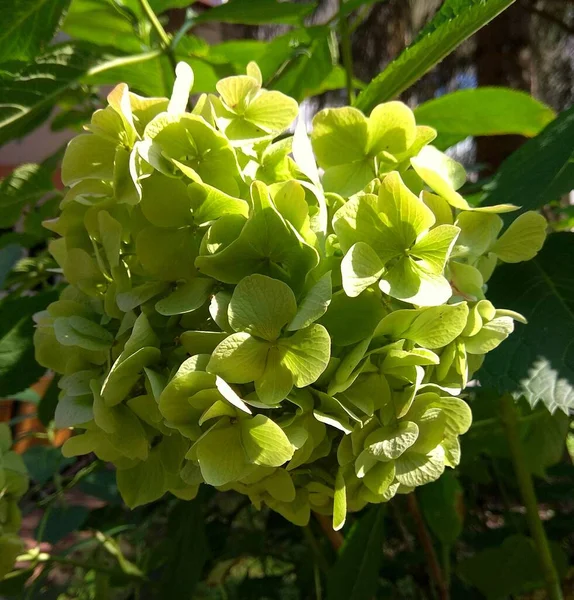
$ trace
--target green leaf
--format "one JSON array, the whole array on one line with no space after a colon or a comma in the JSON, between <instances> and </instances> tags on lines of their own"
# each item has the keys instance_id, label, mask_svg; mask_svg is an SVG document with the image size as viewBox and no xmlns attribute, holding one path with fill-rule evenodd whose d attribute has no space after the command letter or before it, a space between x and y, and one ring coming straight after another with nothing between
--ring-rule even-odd
<instances>
[{"instance_id":1,"label":"green leaf","mask_svg":"<svg viewBox=\"0 0 574 600\"><path fill-rule=\"evenodd\" d=\"M282 353L279 348L274 347L269 349L266 360L265 369L262 375L255 383L255 390L260 401L269 404L276 404L285 399L292 389L293 385L293 375L289 369L284 363Z\"/></svg>"},{"instance_id":2,"label":"green leaf","mask_svg":"<svg viewBox=\"0 0 574 600\"><path fill-rule=\"evenodd\" d=\"M0 222L0 227L5 228L11 227L20 219L24 206L29 203L34 203L41 199L44 195L53 190L53 185L50 169L41 164L23 164L16 168L0 182L0 205L1 209Z\"/></svg>"},{"instance_id":3,"label":"green leaf","mask_svg":"<svg viewBox=\"0 0 574 600\"><path fill-rule=\"evenodd\" d=\"M91 395L77 396L71 396L65 395L58 400L55 409L54 418L54 422L57 427L64 428L76 426L86 423L92 420L94 416L93 409L93 398Z\"/></svg>"},{"instance_id":4,"label":"green leaf","mask_svg":"<svg viewBox=\"0 0 574 600\"><path fill-rule=\"evenodd\" d=\"M345 543L336 561L327 574L327 591L329 600L367 600L377 596L378 592L379 571L383 563L384 556L381 550L384 536L384 506L373 506L364 513L345 537Z\"/></svg>"},{"instance_id":5,"label":"green leaf","mask_svg":"<svg viewBox=\"0 0 574 600\"><path fill-rule=\"evenodd\" d=\"M437 539L446 546L452 546L462 532L463 524L463 490L453 472L449 470L444 473L438 481L431 483L420 488L417 493L422 512L429 527Z\"/></svg>"},{"instance_id":6,"label":"green leaf","mask_svg":"<svg viewBox=\"0 0 574 600\"><path fill-rule=\"evenodd\" d=\"M87 507L74 505L55 505L49 512L42 533L38 538L38 541L54 544L58 542L68 535L75 531L80 530L90 515L90 511Z\"/></svg>"},{"instance_id":7,"label":"green leaf","mask_svg":"<svg viewBox=\"0 0 574 600\"><path fill-rule=\"evenodd\" d=\"M58 448L43 446L33 446L24 453L23 457L26 467L31 479L37 483L43 485L52 478L65 466L71 464L74 460L65 459Z\"/></svg>"},{"instance_id":8,"label":"green leaf","mask_svg":"<svg viewBox=\"0 0 574 600\"><path fill-rule=\"evenodd\" d=\"M254 470L255 466L250 463L242 444L241 426L214 427L197 442L197 457L203 478L208 485L219 486L241 479ZM221 449L225 448L224 454Z\"/></svg>"},{"instance_id":9,"label":"green leaf","mask_svg":"<svg viewBox=\"0 0 574 600\"><path fill-rule=\"evenodd\" d=\"M141 181L142 196L140 206L145 217L151 224L160 227L179 227L192 224L191 205L187 187L183 180L172 178L167 178L158 173L155 173ZM160 200L164 194L171 200L167 203Z\"/></svg>"},{"instance_id":10,"label":"green leaf","mask_svg":"<svg viewBox=\"0 0 574 600\"><path fill-rule=\"evenodd\" d=\"M24 253L23 249L19 246L15 244L10 244L0 249L0 290L3 289L7 277L16 263L23 257Z\"/></svg>"},{"instance_id":11,"label":"green leaf","mask_svg":"<svg viewBox=\"0 0 574 600\"><path fill-rule=\"evenodd\" d=\"M477 587L484 596L490 600L500 600L509 596L520 595L544 587L544 575L542 571L534 542L528 537L521 535L514 535L505 539L503 543L497 548L488 548L461 562L457 569L459 576L465 581ZM552 543L551 548L554 561L560 573L564 573L567 568L567 559L560 547Z\"/></svg>"},{"instance_id":12,"label":"green leaf","mask_svg":"<svg viewBox=\"0 0 574 600\"><path fill-rule=\"evenodd\" d=\"M299 4L288 3L271 0L234 0L223 5L211 8L205 11L194 20L195 23L210 22L236 23L246 25L273 24L298 25L315 9L316 5L308 2Z\"/></svg>"},{"instance_id":13,"label":"green leaf","mask_svg":"<svg viewBox=\"0 0 574 600\"><path fill-rule=\"evenodd\" d=\"M272 467L279 467L291 459L293 455L294 449L286 435L280 427L268 417L262 415L258 415L250 419L245 419L241 421L241 438L244 450L250 462L254 464Z\"/></svg>"},{"instance_id":14,"label":"green leaf","mask_svg":"<svg viewBox=\"0 0 574 600\"><path fill-rule=\"evenodd\" d=\"M4 300L0 304L0 388L4 397L22 391L37 381L46 370L35 362L34 355L33 337L35 327L31 316L35 313L45 309L50 302L56 299L56 295L53 291L23 298Z\"/></svg>"},{"instance_id":15,"label":"green leaf","mask_svg":"<svg viewBox=\"0 0 574 600\"><path fill-rule=\"evenodd\" d=\"M336 477L334 495L333 518L333 529L336 531L340 530L344 525L346 519L347 507L346 488L342 470L338 469Z\"/></svg>"},{"instance_id":16,"label":"green leaf","mask_svg":"<svg viewBox=\"0 0 574 600\"><path fill-rule=\"evenodd\" d=\"M24 135L46 120L58 99L76 82L81 78L95 61L92 51L67 44L56 47L36 58L34 63L28 64L13 62L3 64L0 73L0 144Z\"/></svg>"},{"instance_id":17,"label":"green leaf","mask_svg":"<svg viewBox=\"0 0 574 600\"><path fill-rule=\"evenodd\" d=\"M5 581L4 578L13 568L17 557L21 554L24 549L24 545L22 541L17 535L9 534L4 534L0 536L0 581L4 581L3 585L9 584L7 583L12 581L10 580ZM25 583L29 575L26 571L18 571L25 576L21 589L16 592L17 584L13 588L16 593L23 592ZM1 591L3 592L10 593L11 589L9 588L5 590L4 586Z\"/></svg>"},{"instance_id":18,"label":"green leaf","mask_svg":"<svg viewBox=\"0 0 574 600\"><path fill-rule=\"evenodd\" d=\"M253 213L239 231L243 219L238 215L229 215L219 220L210 228L203 241L201 254L196 260L196 266L199 271L226 283L239 283L243 277L257 273L285 281L297 294L303 286L306 275L318 262L319 258L316 250L302 240L291 224L284 219L272 203L264 186L258 182L252 185L252 194L255 207ZM208 254L203 252L203 248L216 245L219 237L223 238L223 243L219 243L215 252Z\"/></svg>"},{"instance_id":19,"label":"green leaf","mask_svg":"<svg viewBox=\"0 0 574 600\"><path fill-rule=\"evenodd\" d=\"M520 325L510 338L494 352L488 354L479 376L483 386L495 388L502 393L511 392L517 396L523 395L532 407L541 400L552 413L558 409L568 414L574 407L574 364L570 350L570 341L574 336L574 304L571 289L574 284L571 266L574 256L574 236L569 233L556 233L549 236L545 245L539 254L529 262L515 265L502 265L495 273L489 282L489 297L495 305L505 306L524 314L528 321L528 325Z\"/></svg>"},{"instance_id":20,"label":"green leaf","mask_svg":"<svg viewBox=\"0 0 574 600\"><path fill-rule=\"evenodd\" d=\"M166 554L165 558L166 562L162 573L161 586L162 593L174 600L184 600L194 593L194 589L202 579L203 568L210 557L210 550L205 528L204 503L202 495L190 502L178 502L170 511L167 524L167 537L171 542L162 546Z\"/></svg>"},{"instance_id":21,"label":"green leaf","mask_svg":"<svg viewBox=\"0 0 574 600\"><path fill-rule=\"evenodd\" d=\"M130 468L117 470L117 481L118 489L124 501L129 508L133 509L144 504L157 500L163 496L167 490L166 483L166 473L160 457L159 446L151 451L147 459L139 463L134 467Z\"/></svg>"},{"instance_id":22,"label":"green leaf","mask_svg":"<svg viewBox=\"0 0 574 600\"><path fill-rule=\"evenodd\" d=\"M191 278L197 273L192 262L197 253L197 243L190 228L171 229L151 227L147 227L139 232L136 239L136 253L144 269L155 278L166 281L174 281ZM183 261L180 257L187 257Z\"/></svg>"},{"instance_id":23,"label":"green leaf","mask_svg":"<svg viewBox=\"0 0 574 600\"><path fill-rule=\"evenodd\" d=\"M411 45L400 54L385 70L372 80L356 99L355 106L366 113L379 103L395 98L415 82L450 53L461 43L490 21L511 4L514 0L446 0L439 11Z\"/></svg>"},{"instance_id":24,"label":"green leaf","mask_svg":"<svg viewBox=\"0 0 574 600\"><path fill-rule=\"evenodd\" d=\"M313 120L313 127L311 138L315 155L320 166L329 167L345 164L356 160L366 155L368 144L368 121L361 112L351 107L347 107L340 109L326 109L317 114Z\"/></svg>"},{"instance_id":25,"label":"green leaf","mask_svg":"<svg viewBox=\"0 0 574 600\"><path fill-rule=\"evenodd\" d=\"M119 6L105 0L73 0L60 29L76 40L86 41L107 48L116 48L122 52L134 54L142 51L142 42L137 39L134 24L130 19L128 11L122 11Z\"/></svg>"},{"instance_id":26,"label":"green leaf","mask_svg":"<svg viewBox=\"0 0 574 600\"><path fill-rule=\"evenodd\" d=\"M366 438L364 443L366 451L378 460L383 461L394 460L400 456L417 441L419 430L417 424L409 421L402 421L395 427L382 428L375 431Z\"/></svg>"},{"instance_id":27,"label":"green leaf","mask_svg":"<svg viewBox=\"0 0 574 600\"><path fill-rule=\"evenodd\" d=\"M62 14L66 9L71 0L19 0L12 2L8 2L3 8L3 26L0 35L0 54L3 62L11 60L30 61L48 46L57 28Z\"/></svg>"},{"instance_id":28,"label":"green leaf","mask_svg":"<svg viewBox=\"0 0 574 600\"><path fill-rule=\"evenodd\" d=\"M264 372L270 344L256 339L246 332L239 332L226 337L214 350L207 367L208 371L218 375L230 383L246 383L259 379Z\"/></svg>"},{"instance_id":29,"label":"green leaf","mask_svg":"<svg viewBox=\"0 0 574 600\"><path fill-rule=\"evenodd\" d=\"M281 281L262 275L256 274L243 278L236 287L229 304L228 313L230 326L236 331L245 331L255 336L268 341L275 341L280 335L282 330L295 316L297 309L295 297L289 286Z\"/></svg>"},{"instance_id":30,"label":"green leaf","mask_svg":"<svg viewBox=\"0 0 574 600\"><path fill-rule=\"evenodd\" d=\"M211 279L195 277L189 281L180 285L170 294L155 304L155 308L158 313L167 316L182 314L194 311L202 307L207 301L214 283Z\"/></svg>"},{"instance_id":31,"label":"green leaf","mask_svg":"<svg viewBox=\"0 0 574 600\"><path fill-rule=\"evenodd\" d=\"M69 317L58 317L54 322L54 329L58 342L65 346L76 346L87 350L100 351L104 351L109 349L113 342L113 335L104 328L96 323L80 316L73 315Z\"/></svg>"},{"instance_id":32,"label":"green leaf","mask_svg":"<svg viewBox=\"0 0 574 600\"><path fill-rule=\"evenodd\" d=\"M415 452L407 452L400 456L396 461L396 480L403 485L410 487L415 487L427 484L438 479L445 470L444 451L441 446L438 446L426 455Z\"/></svg>"},{"instance_id":33,"label":"green leaf","mask_svg":"<svg viewBox=\"0 0 574 600\"><path fill-rule=\"evenodd\" d=\"M333 33L330 28L321 26L303 28L293 31L290 36L291 40L283 39L274 40L279 46L276 51L278 56L281 51L285 52L285 69L278 69L277 75L273 81L273 88L279 90L300 102L306 97L318 95L328 90L344 87L345 83L344 72L337 64L337 57L333 48L332 37ZM267 52L274 52L274 42L272 42ZM285 47L286 40L290 43ZM261 61L266 61L264 56Z\"/></svg>"},{"instance_id":34,"label":"green leaf","mask_svg":"<svg viewBox=\"0 0 574 600\"><path fill-rule=\"evenodd\" d=\"M537 212L529 211L518 216L510 225L498 239L490 249L490 251L497 255L500 260L507 263L516 263L530 260L535 257L542 247L546 236L547 223L545 218Z\"/></svg>"},{"instance_id":35,"label":"green leaf","mask_svg":"<svg viewBox=\"0 0 574 600\"><path fill-rule=\"evenodd\" d=\"M368 289L355 298L351 298L341 291L334 294L330 305L327 311L320 321L329 331L333 344L343 346L355 344L371 335L386 312L382 302L380 292L375 289Z\"/></svg>"},{"instance_id":36,"label":"green leaf","mask_svg":"<svg viewBox=\"0 0 574 600\"><path fill-rule=\"evenodd\" d=\"M534 137L556 117L553 110L524 92L508 88L490 87L479 87L481 88L460 90L444 95L419 105L414 111L417 124L430 126L438 131L438 138L432 143L441 149L451 146L469 136L478 136L511 134Z\"/></svg>"},{"instance_id":37,"label":"green leaf","mask_svg":"<svg viewBox=\"0 0 574 600\"><path fill-rule=\"evenodd\" d=\"M293 331L305 328L325 314L331 301L332 293L332 289L331 272L328 272L319 279L307 293L303 299L299 304L296 314L287 327L287 331Z\"/></svg>"},{"instance_id":38,"label":"green leaf","mask_svg":"<svg viewBox=\"0 0 574 600\"><path fill-rule=\"evenodd\" d=\"M283 362L292 373L295 386L300 387L305 387L315 382L326 368L330 358L331 342L328 332L322 325L314 324L306 328L298 331L290 337L279 339L279 346L284 351Z\"/></svg>"},{"instance_id":39,"label":"green leaf","mask_svg":"<svg viewBox=\"0 0 574 600\"><path fill-rule=\"evenodd\" d=\"M384 318L377 327L374 336L385 335L396 340L405 338L415 342L424 348L433 349L444 347L460 335L466 325L469 311L466 302L456 304L409 310L402 310L394 311Z\"/></svg>"},{"instance_id":40,"label":"green leaf","mask_svg":"<svg viewBox=\"0 0 574 600\"><path fill-rule=\"evenodd\" d=\"M481 205L490 206L508 202L520 206L522 211L535 210L571 191L574 187L574 154L570 142L574 135L574 106L563 112L538 135L524 144L520 148L504 161L481 199Z\"/></svg>"},{"instance_id":41,"label":"green leaf","mask_svg":"<svg viewBox=\"0 0 574 600\"><path fill-rule=\"evenodd\" d=\"M561 461L564 455L564 450L566 443L566 437L570 428L570 421L568 416L558 411L551 415L544 406L538 405L536 418L521 424L521 439L526 457L526 461L530 471L541 478L548 478L547 469ZM529 411L526 416L533 415Z\"/></svg>"},{"instance_id":42,"label":"green leaf","mask_svg":"<svg viewBox=\"0 0 574 600\"><path fill-rule=\"evenodd\" d=\"M346 294L351 297L355 297L359 295L366 289L378 281L384 270L384 265L375 252L369 245L362 242L358 242L351 247L343 259L341 267L343 286Z\"/></svg>"}]
</instances>

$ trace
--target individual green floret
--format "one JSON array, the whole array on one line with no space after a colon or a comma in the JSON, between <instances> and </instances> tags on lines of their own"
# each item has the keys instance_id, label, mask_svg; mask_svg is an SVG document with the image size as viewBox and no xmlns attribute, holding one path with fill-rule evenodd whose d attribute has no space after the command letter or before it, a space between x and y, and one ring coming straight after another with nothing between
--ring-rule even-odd
<instances>
[{"instance_id":1,"label":"individual green floret","mask_svg":"<svg viewBox=\"0 0 574 600\"><path fill-rule=\"evenodd\" d=\"M431 209L408 189L397 172L391 172L384 179L380 186L378 197L371 194L357 195L338 210L333 219L333 227L345 256L342 263L343 287L349 296L356 296L371 285L378 282L382 291L392 297L418 305L440 305L447 301L453 293L451 287L443 274L446 263L460 230L455 226L447 224L435 225L436 219Z\"/></svg>"},{"instance_id":2,"label":"individual green floret","mask_svg":"<svg viewBox=\"0 0 574 600\"><path fill-rule=\"evenodd\" d=\"M258 399L265 404L274 405L286 398L294 386L301 388L308 386L315 382L326 368L330 355L330 339L327 331L322 325L312 324L303 327L295 320L298 314L295 295L285 283L262 275L253 275L243 278L235 289L228 306L228 322L234 332L220 343L213 352L207 370L220 376L230 383L245 383L254 382Z\"/></svg>"},{"instance_id":3,"label":"individual green floret","mask_svg":"<svg viewBox=\"0 0 574 600\"><path fill-rule=\"evenodd\" d=\"M390 171L408 168L408 158L417 154L421 148L436 137L436 131L426 126L416 126L414 114L404 103L394 101L376 106L368 118L355 108L348 107L323 110L315 116L313 123L312 142L318 165L325 170L323 184L326 190L346 196L352 195L364 189L373 179Z\"/></svg>"}]
</instances>

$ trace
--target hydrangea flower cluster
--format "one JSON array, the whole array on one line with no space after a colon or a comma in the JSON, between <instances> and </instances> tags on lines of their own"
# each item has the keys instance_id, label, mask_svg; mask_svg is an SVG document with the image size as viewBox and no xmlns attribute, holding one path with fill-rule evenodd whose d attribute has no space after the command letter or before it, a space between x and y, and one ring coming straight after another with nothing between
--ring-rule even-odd
<instances>
[{"instance_id":1,"label":"hydrangea flower cluster","mask_svg":"<svg viewBox=\"0 0 574 600\"><path fill-rule=\"evenodd\" d=\"M18 506L18 502L28 489L29 481L27 471L22 457L11 450L12 441L9 426L4 423L0 423L0 580L12 569L17 556L23 551L23 545L18 535L21 523L21 514Z\"/></svg>"},{"instance_id":2,"label":"hydrangea flower cluster","mask_svg":"<svg viewBox=\"0 0 574 600\"><path fill-rule=\"evenodd\" d=\"M61 175L68 188L58 218L45 224L60 236L49 247L69 284L55 303L36 316L35 344L38 362L62 375L55 425L77 431L62 449L67 457L91 452L116 466L119 489L130 507L157 500L167 492L184 499L194 497L201 483L246 494L257 508L264 504L302 526L312 511L333 516L334 528L342 528L347 514L437 479L460 460L459 438L471 425L471 412L460 394L481 364L484 354L501 344L521 315L496 308L485 297L486 283L498 263L532 259L545 239L545 220L536 213L522 213L503 234L500 214L517 208L509 205L474 209L457 191L467 179L463 167L430 145L437 132L416 124L412 111L399 101L381 104L367 117L352 107L322 110L314 119L310 140L301 121L292 136L286 132L298 113L297 102L281 93L263 89L260 70L251 62L245 75L224 78L217 85L217 94L201 95L191 112L186 111L194 76L187 65L179 64L172 98L142 98L120 83L108 96L109 106L95 113L86 132L69 142Z\"/></svg>"}]
</instances>

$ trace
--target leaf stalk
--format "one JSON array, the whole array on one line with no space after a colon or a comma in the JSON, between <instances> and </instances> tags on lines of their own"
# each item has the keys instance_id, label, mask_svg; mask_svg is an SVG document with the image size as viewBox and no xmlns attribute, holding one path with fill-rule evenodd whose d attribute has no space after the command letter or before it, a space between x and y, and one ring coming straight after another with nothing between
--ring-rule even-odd
<instances>
[{"instance_id":1,"label":"leaf stalk","mask_svg":"<svg viewBox=\"0 0 574 600\"><path fill-rule=\"evenodd\" d=\"M559 576L553 561L548 540L538 510L538 503L534 487L532 476L528 467L518 428L518 417L514 398L509 394L504 394L500 400L500 413L517 480L522 501L526 509L526 516L531 535L537 550L537 554L539 559L545 582L545 586L550 600L563 600L563 596Z\"/></svg>"}]
</instances>

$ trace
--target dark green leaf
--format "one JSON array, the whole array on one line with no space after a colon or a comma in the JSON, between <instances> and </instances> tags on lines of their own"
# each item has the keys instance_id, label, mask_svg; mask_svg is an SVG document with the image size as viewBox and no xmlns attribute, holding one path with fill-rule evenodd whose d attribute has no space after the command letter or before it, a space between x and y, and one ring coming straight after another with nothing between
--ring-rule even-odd
<instances>
[{"instance_id":1,"label":"dark green leaf","mask_svg":"<svg viewBox=\"0 0 574 600\"><path fill-rule=\"evenodd\" d=\"M337 58L334 52L331 40L331 31L325 27L316 28L308 28L301 32L301 35L291 38L289 47L291 54L285 67L277 78L273 79L271 87L289 95L299 101L310 95L314 95L326 90L344 86L344 75L336 85L323 85L326 80L328 81L336 66ZM297 45L293 45L294 40Z\"/></svg>"},{"instance_id":2,"label":"dark green leaf","mask_svg":"<svg viewBox=\"0 0 574 600\"><path fill-rule=\"evenodd\" d=\"M516 405L519 412L518 424L519 432L526 458L526 463L532 473L541 477L546 477L546 469L560 462L563 456L570 418L560 411L551 414L543 404L539 403L534 410L526 401L522 400ZM479 456L485 455L497 459L510 459L508 444L500 416L500 395L492 390L479 389L476 393L476 397L471 406L473 413L473 423L471 429L462 439L462 453L463 461L470 461Z\"/></svg>"},{"instance_id":3,"label":"dark green leaf","mask_svg":"<svg viewBox=\"0 0 574 600\"><path fill-rule=\"evenodd\" d=\"M117 506L122 504L122 500L119 494L114 471L105 468L101 468L83 477L78 486L81 491L89 495L100 499L111 505Z\"/></svg>"},{"instance_id":4,"label":"dark green leaf","mask_svg":"<svg viewBox=\"0 0 574 600\"><path fill-rule=\"evenodd\" d=\"M36 202L45 194L53 189L53 185L51 177L51 172L46 166L37 164L25 164L18 167L0 182L0 227L5 228L12 227L20 218L23 207L30 202ZM3 132L0 128L0 137Z\"/></svg>"},{"instance_id":5,"label":"dark green leaf","mask_svg":"<svg viewBox=\"0 0 574 600\"><path fill-rule=\"evenodd\" d=\"M514 134L532 137L538 134L555 116L552 109L523 92L507 88L484 87L480 88L460 90L426 102L415 109L416 124L427 125L437 129L439 136L432 144L443 149L451 146L469 136L476 136Z\"/></svg>"},{"instance_id":6,"label":"dark green leaf","mask_svg":"<svg viewBox=\"0 0 574 600\"><path fill-rule=\"evenodd\" d=\"M489 282L489 298L495 305L518 311L528 319L528 325L518 325L507 341L494 351L488 354L480 374L482 386L494 388L500 392L510 391L517 396L523 395L532 407L541 400L551 412L560 409L567 413L574 408L574 347L571 342L574 337L574 274L572 267L574 260L574 235L570 233L556 233L549 236L541 252L531 261L517 264L501 265Z\"/></svg>"},{"instance_id":7,"label":"dark green leaf","mask_svg":"<svg viewBox=\"0 0 574 600\"><path fill-rule=\"evenodd\" d=\"M487 549L468 559L462 561L458 568L458 574L465 580L475 586L490 600L507 599L509 595L523 593L539 588L545 584L535 546L531 539L520 535L508 537L500 547ZM551 546L555 563L559 571L563 573L567 567L567 560L562 550L556 545Z\"/></svg>"},{"instance_id":8,"label":"dark green leaf","mask_svg":"<svg viewBox=\"0 0 574 600\"><path fill-rule=\"evenodd\" d=\"M0 594L8 600L14 600L22 598L25 590L26 583L34 571L34 567L29 569L21 569L13 571L3 579L0 582Z\"/></svg>"},{"instance_id":9,"label":"dark green leaf","mask_svg":"<svg viewBox=\"0 0 574 600\"><path fill-rule=\"evenodd\" d=\"M273 0L232 0L228 3L207 10L197 17L195 22L200 23L212 21L250 25L269 24L278 24L297 25L316 8L316 4L311 2L302 3L286 2L277 2Z\"/></svg>"},{"instance_id":10,"label":"dark green leaf","mask_svg":"<svg viewBox=\"0 0 574 600\"><path fill-rule=\"evenodd\" d=\"M68 44L53 48L37 58L34 63L11 62L3 64L0 73L0 145L12 139L21 137L36 127L48 117L57 100L69 87L80 79L95 60L93 52Z\"/></svg>"},{"instance_id":11,"label":"dark green leaf","mask_svg":"<svg viewBox=\"0 0 574 600\"><path fill-rule=\"evenodd\" d=\"M50 446L33 446L24 453L23 458L30 476L33 481L42 485L48 481L65 466L73 463L75 459L68 459L64 458L59 448L55 448Z\"/></svg>"},{"instance_id":12,"label":"dark green leaf","mask_svg":"<svg viewBox=\"0 0 574 600\"><path fill-rule=\"evenodd\" d=\"M34 296L5 300L0 305L0 397L5 397L24 390L37 381L46 370L35 362L33 343L34 323L32 319L33 314L45 309L48 304L57 298L57 292L47 292Z\"/></svg>"},{"instance_id":13,"label":"dark green leaf","mask_svg":"<svg viewBox=\"0 0 574 600\"><path fill-rule=\"evenodd\" d=\"M166 557L166 564L163 574L161 589L164 597L176 600L186 600L193 597L194 588L201 579L204 565L209 558L209 548L205 532L201 496L190 502L178 502L170 513L168 524L168 538L172 541L170 545L171 550L170 555Z\"/></svg>"},{"instance_id":14,"label":"dark green leaf","mask_svg":"<svg viewBox=\"0 0 574 600\"><path fill-rule=\"evenodd\" d=\"M521 429L521 436L527 463L531 472L541 477L546 477L546 468L558 463L563 458L566 442L566 438L569 428L570 418L561 412L557 412L552 415L544 408L540 406L540 417L533 423L526 421Z\"/></svg>"},{"instance_id":15,"label":"dark green leaf","mask_svg":"<svg viewBox=\"0 0 574 600\"><path fill-rule=\"evenodd\" d=\"M380 505L373 505L354 526L346 537L345 542L338 559L329 572L327 578L327 597L331 600L369 600L376 596L379 573L383 560L383 527L384 507Z\"/></svg>"},{"instance_id":16,"label":"dark green leaf","mask_svg":"<svg viewBox=\"0 0 574 600\"><path fill-rule=\"evenodd\" d=\"M87 507L72 505L62 505L47 509L50 511L45 523L45 527L41 536L37 537L38 541L47 542L51 544L55 544L69 534L81 528L89 516L90 511Z\"/></svg>"},{"instance_id":17,"label":"dark green leaf","mask_svg":"<svg viewBox=\"0 0 574 600\"><path fill-rule=\"evenodd\" d=\"M62 14L69 4L71 0L12 0L2 4L2 27L0 31L0 55L2 61L15 60L29 61L46 48L54 35Z\"/></svg>"},{"instance_id":18,"label":"dark green leaf","mask_svg":"<svg viewBox=\"0 0 574 600\"><path fill-rule=\"evenodd\" d=\"M49 426L51 421L53 421L60 391L57 384L57 377L54 377L43 397L39 399L38 408L38 418L46 428Z\"/></svg>"},{"instance_id":19,"label":"dark green leaf","mask_svg":"<svg viewBox=\"0 0 574 600\"><path fill-rule=\"evenodd\" d=\"M0 249L0 289L2 289L7 276L16 263L23 255L23 251L21 247L15 244L11 244Z\"/></svg>"},{"instance_id":20,"label":"dark green leaf","mask_svg":"<svg viewBox=\"0 0 574 600\"><path fill-rule=\"evenodd\" d=\"M448 470L435 482L422 486L417 492L420 505L426 521L433 534L443 544L449 546L453 544L461 533L463 525L463 491L453 471Z\"/></svg>"},{"instance_id":21,"label":"dark green leaf","mask_svg":"<svg viewBox=\"0 0 574 600\"><path fill-rule=\"evenodd\" d=\"M386 314L378 290L368 289L353 299L341 291L333 295L332 300L327 311L318 322L324 325L328 329L334 345L347 346L359 342L373 333L377 325Z\"/></svg>"},{"instance_id":22,"label":"dark green leaf","mask_svg":"<svg viewBox=\"0 0 574 600\"><path fill-rule=\"evenodd\" d=\"M36 237L28 234L14 232L12 231L7 233L0 235L0 249L12 244L18 245L25 248L29 248L36 244L38 240Z\"/></svg>"},{"instance_id":23,"label":"dark green leaf","mask_svg":"<svg viewBox=\"0 0 574 600\"><path fill-rule=\"evenodd\" d=\"M504 162L481 200L482 205L494 205L502 202L520 205L523 211L537 209L571 191L574 187L574 152L572 144L574 137L574 106L562 113L537 136L523 145L508 158ZM512 213L514 218L517 213Z\"/></svg>"},{"instance_id":24,"label":"dark green leaf","mask_svg":"<svg viewBox=\"0 0 574 600\"><path fill-rule=\"evenodd\" d=\"M407 48L381 73L375 77L358 97L355 106L367 114L379 103L393 99L415 82L465 40L509 6L515 0L446 0L435 17L421 32L413 44Z\"/></svg>"}]
</instances>

